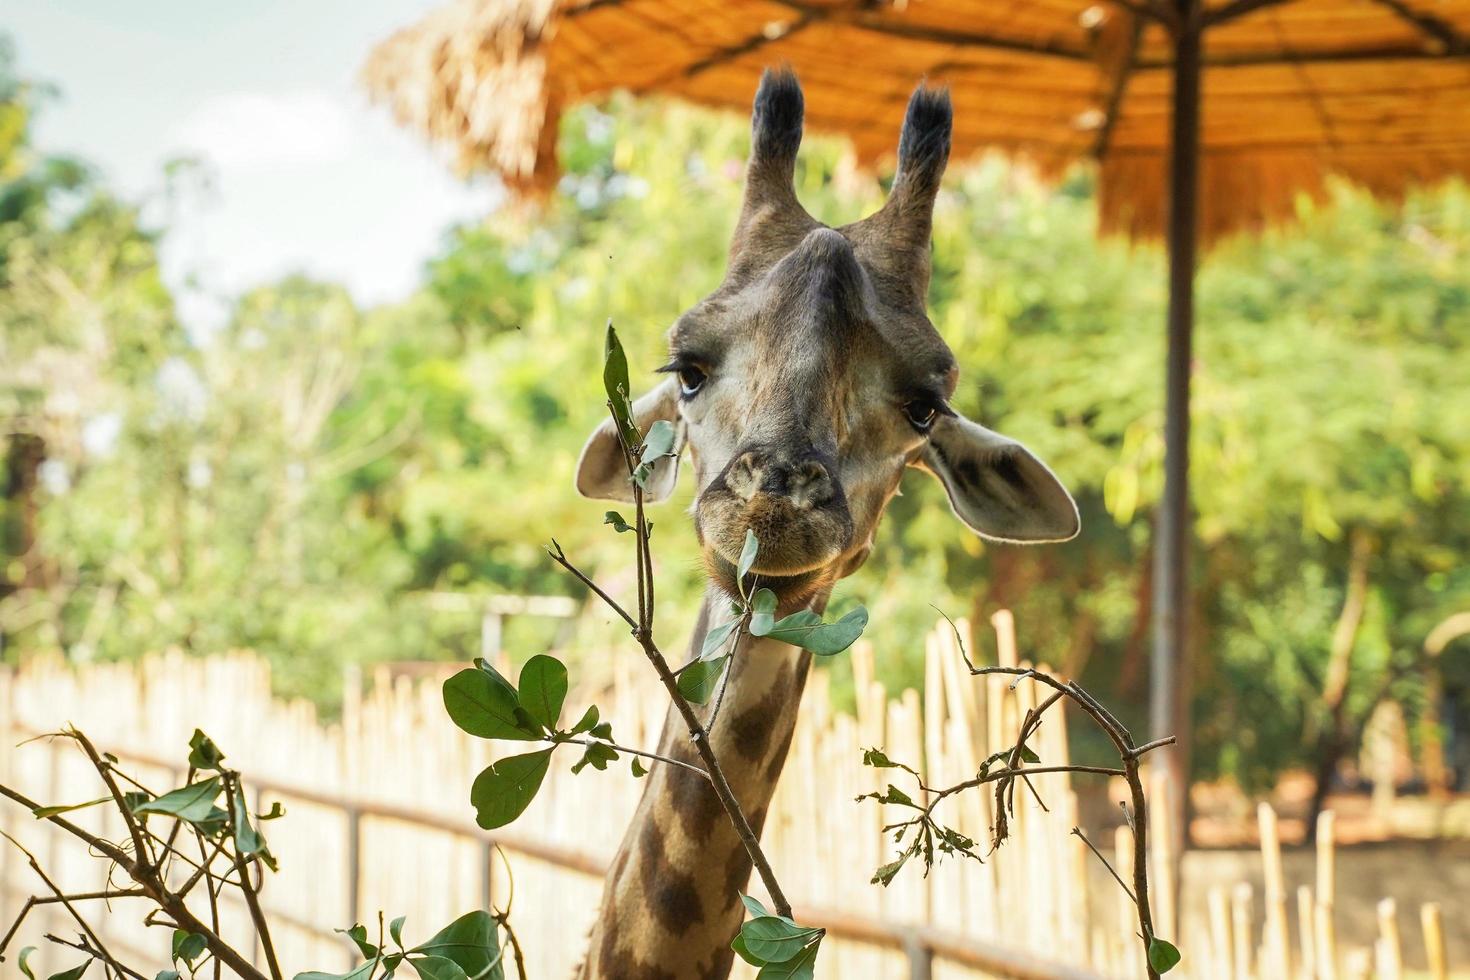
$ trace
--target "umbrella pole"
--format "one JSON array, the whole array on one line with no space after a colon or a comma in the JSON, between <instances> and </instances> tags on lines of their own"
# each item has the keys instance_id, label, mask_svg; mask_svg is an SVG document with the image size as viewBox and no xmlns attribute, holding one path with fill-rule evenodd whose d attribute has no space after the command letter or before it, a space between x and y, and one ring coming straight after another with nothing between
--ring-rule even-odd
<instances>
[{"instance_id":1,"label":"umbrella pole","mask_svg":"<svg viewBox=\"0 0 1470 980\"><path fill-rule=\"evenodd\" d=\"M1168 237L1169 289L1167 332L1164 487L1157 523L1154 554L1152 679L1150 708L1152 737L1176 735L1178 746L1161 751L1159 760L1168 770L1170 799L1161 800L1169 838L1178 854L1187 843L1187 796L1191 733L1190 715L1191 687L1188 666L1188 567L1191 526L1188 479L1190 419L1189 410L1197 235L1198 172L1200 151L1201 37L1199 0L1176 0L1180 17L1175 42L1169 181Z\"/></svg>"}]
</instances>

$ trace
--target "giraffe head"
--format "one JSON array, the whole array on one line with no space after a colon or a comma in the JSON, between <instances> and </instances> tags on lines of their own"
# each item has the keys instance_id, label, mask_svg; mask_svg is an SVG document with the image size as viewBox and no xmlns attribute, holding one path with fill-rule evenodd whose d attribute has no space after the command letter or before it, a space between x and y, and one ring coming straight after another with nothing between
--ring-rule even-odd
<instances>
[{"instance_id":1,"label":"giraffe head","mask_svg":"<svg viewBox=\"0 0 1470 980\"><path fill-rule=\"evenodd\" d=\"M711 580L733 593L736 567L747 529L761 542L753 572L789 606L799 603L857 569L868 556L879 519L908 467L924 469L942 481L958 518L982 536L1007 542L1067 540L1080 530L1076 504L1050 470L1022 445L962 417L947 405L959 376L955 358L926 315L932 208L949 152L952 111L947 91L918 88L909 104L899 141L897 172L885 206L860 222L833 229L811 217L796 198L793 177L802 132L803 96L794 74L766 72L755 99L746 187L724 280L714 292L677 319L669 335L668 378L632 406L641 430L659 418L674 422L695 471L695 525ZM628 501L632 493L610 421L593 433L579 463L577 487L586 496ZM646 489L647 499L660 499L672 492L680 462L676 456L662 460Z\"/></svg>"}]
</instances>

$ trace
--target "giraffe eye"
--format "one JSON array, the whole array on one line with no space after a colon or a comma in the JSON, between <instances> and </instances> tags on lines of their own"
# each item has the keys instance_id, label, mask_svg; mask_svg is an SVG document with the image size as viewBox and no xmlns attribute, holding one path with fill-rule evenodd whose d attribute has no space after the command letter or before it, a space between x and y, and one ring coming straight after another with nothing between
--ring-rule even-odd
<instances>
[{"instance_id":1,"label":"giraffe eye","mask_svg":"<svg viewBox=\"0 0 1470 980\"><path fill-rule=\"evenodd\" d=\"M678 368L678 375L680 383L681 393L685 398L695 396L707 379L707 375L700 367L693 365L685 365Z\"/></svg>"},{"instance_id":2,"label":"giraffe eye","mask_svg":"<svg viewBox=\"0 0 1470 980\"><path fill-rule=\"evenodd\" d=\"M904 407L905 413L911 425L921 433L927 433L932 426L938 414L938 409L932 402L922 401L908 402Z\"/></svg>"}]
</instances>

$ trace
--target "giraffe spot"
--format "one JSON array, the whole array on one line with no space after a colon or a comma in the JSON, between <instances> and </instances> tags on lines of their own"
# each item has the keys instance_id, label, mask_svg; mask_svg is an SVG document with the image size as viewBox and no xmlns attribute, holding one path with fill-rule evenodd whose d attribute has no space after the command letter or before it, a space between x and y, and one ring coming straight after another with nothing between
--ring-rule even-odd
<instances>
[{"instance_id":1,"label":"giraffe spot","mask_svg":"<svg viewBox=\"0 0 1470 980\"><path fill-rule=\"evenodd\" d=\"M585 978L598 977L622 980L679 980L675 975L637 957L632 952L618 948L616 928L607 928L604 932L596 965L585 969L581 975Z\"/></svg>"},{"instance_id":2,"label":"giraffe spot","mask_svg":"<svg viewBox=\"0 0 1470 980\"><path fill-rule=\"evenodd\" d=\"M675 871L669 864L665 850L664 835L656 819L648 819L639 840L642 852L640 863L640 876L645 904L657 923L672 934L679 935L703 919L704 913L695 880L691 874Z\"/></svg>"},{"instance_id":3,"label":"giraffe spot","mask_svg":"<svg viewBox=\"0 0 1470 980\"><path fill-rule=\"evenodd\" d=\"M760 700L732 719L731 728L732 740L738 752L750 761L758 761L764 758L774 728L780 713L789 699L790 663L783 665L766 693Z\"/></svg>"},{"instance_id":4,"label":"giraffe spot","mask_svg":"<svg viewBox=\"0 0 1470 980\"><path fill-rule=\"evenodd\" d=\"M671 770L666 778L671 808L680 818L682 827L691 840L699 842L706 840L717 823L726 816L717 796L707 781L701 777L683 770Z\"/></svg>"}]
</instances>

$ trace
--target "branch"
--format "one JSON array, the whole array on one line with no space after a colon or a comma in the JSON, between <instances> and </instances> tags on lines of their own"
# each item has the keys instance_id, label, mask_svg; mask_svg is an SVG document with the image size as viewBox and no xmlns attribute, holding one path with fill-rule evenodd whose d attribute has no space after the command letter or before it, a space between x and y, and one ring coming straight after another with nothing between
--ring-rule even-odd
<instances>
[{"instance_id":1,"label":"branch","mask_svg":"<svg viewBox=\"0 0 1470 980\"><path fill-rule=\"evenodd\" d=\"M283 980L269 928L259 903L256 888L251 882L247 863L237 846L232 856L234 865L239 875L238 885L243 893L273 980ZM225 789L231 829L225 833L231 833L239 818L237 811L238 772L225 773Z\"/></svg>"}]
</instances>

